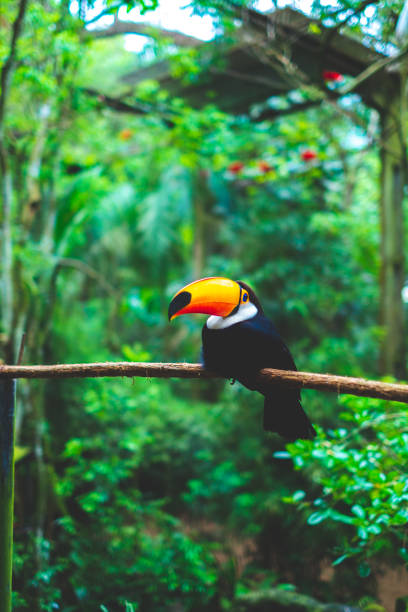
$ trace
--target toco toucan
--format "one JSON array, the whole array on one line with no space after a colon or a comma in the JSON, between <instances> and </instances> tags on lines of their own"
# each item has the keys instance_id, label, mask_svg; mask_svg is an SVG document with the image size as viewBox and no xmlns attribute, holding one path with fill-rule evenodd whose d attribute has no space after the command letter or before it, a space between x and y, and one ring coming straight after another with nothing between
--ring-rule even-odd
<instances>
[{"instance_id":1,"label":"toco toucan","mask_svg":"<svg viewBox=\"0 0 408 612\"><path fill-rule=\"evenodd\" d=\"M257 373L263 368L273 368L291 370L297 370L292 356L273 324L265 316L261 304L252 289L245 283L220 277L211 277L195 281L178 291L169 304L168 315L170 321L177 316L190 313L202 313L210 315L202 329L202 355L204 367L226 378L236 379L249 389L258 391L265 396L263 425L265 430L276 432L289 440L312 438L317 434L300 404L300 391L260 382Z\"/></svg>"}]
</instances>

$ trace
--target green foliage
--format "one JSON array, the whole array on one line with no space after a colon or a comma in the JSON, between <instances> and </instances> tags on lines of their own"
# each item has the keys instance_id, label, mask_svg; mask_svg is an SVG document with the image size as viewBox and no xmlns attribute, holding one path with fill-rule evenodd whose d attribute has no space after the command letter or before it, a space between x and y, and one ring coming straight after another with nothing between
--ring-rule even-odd
<instances>
[{"instance_id":1,"label":"green foliage","mask_svg":"<svg viewBox=\"0 0 408 612\"><path fill-rule=\"evenodd\" d=\"M327 435L321 433L316 443L300 442L288 446L288 454L292 459L296 469L306 470L310 476L321 488L320 494L311 500L306 492L299 490L285 500L307 512L309 525L316 525L324 521L333 521L350 527L344 530L341 554L333 564L338 564L351 556L358 556L363 562L360 566L361 573L370 572L370 565L388 556L392 559L397 553L405 564L408 559L405 543L408 512L408 485L405 472L408 449L408 414L399 404L363 398L347 397L338 401L344 409L339 416L343 422L340 427L328 431Z\"/></svg>"}]
</instances>

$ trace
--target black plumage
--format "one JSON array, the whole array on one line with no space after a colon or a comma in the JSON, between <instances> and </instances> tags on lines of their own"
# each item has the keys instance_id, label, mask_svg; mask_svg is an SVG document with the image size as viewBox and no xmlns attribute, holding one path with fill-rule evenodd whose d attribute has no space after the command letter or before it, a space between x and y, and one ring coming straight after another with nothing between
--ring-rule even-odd
<instances>
[{"instance_id":1,"label":"black plumage","mask_svg":"<svg viewBox=\"0 0 408 612\"><path fill-rule=\"evenodd\" d=\"M228 378L234 378L249 389L257 391L264 395L264 430L276 432L289 440L301 438L313 438L316 433L300 402L300 391L259 382L257 375L260 369L267 367L288 370L297 370L291 354L272 322L265 317L263 310L255 294L245 283L239 282L242 288L248 292L250 302L256 306L258 311L254 317L234 324L223 329L209 329L205 323L202 332L202 351L203 363L206 368Z\"/></svg>"}]
</instances>

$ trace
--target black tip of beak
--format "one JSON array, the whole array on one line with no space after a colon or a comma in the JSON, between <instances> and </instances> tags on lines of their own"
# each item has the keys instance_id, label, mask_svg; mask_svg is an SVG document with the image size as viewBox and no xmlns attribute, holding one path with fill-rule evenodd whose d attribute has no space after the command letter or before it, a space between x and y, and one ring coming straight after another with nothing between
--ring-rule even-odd
<instances>
[{"instance_id":1,"label":"black tip of beak","mask_svg":"<svg viewBox=\"0 0 408 612\"><path fill-rule=\"evenodd\" d=\"M187 291L183 291L175 296L169 305L168 312L168 316L169 322L173 316L180 310L186 306L191 302L191 293Z\"/></svg>"}]
</instances>

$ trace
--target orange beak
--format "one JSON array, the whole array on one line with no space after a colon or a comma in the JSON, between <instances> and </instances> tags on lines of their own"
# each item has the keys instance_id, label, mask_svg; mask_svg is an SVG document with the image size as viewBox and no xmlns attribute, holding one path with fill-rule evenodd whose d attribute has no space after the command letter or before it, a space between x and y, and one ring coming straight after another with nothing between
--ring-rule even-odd
<instances>
[{"instance_id":1,"label":"orange beak","mask_svg":"<svg viewBox=\"0 0 408 612\"><path fill-rule=\"evenodd\" d=\"M236 282L226 278L220 277L209 277L191 283L183 288L174 296L169 305L168 313L169 321L182 314L199 313L224 317L229 316L240 305L242 290L241 286Z\"/></svg>"}]
</instances>

